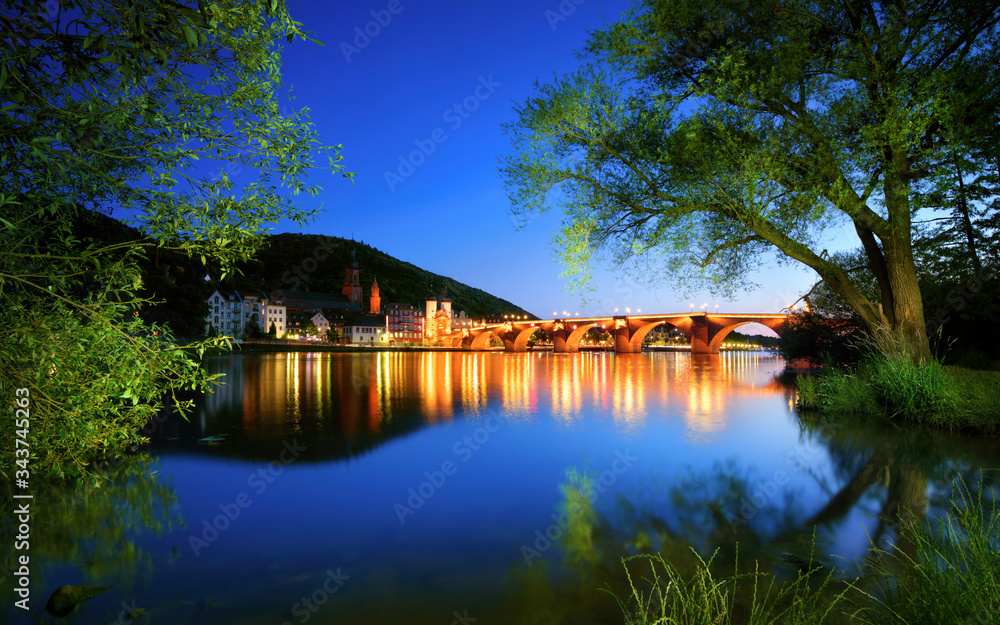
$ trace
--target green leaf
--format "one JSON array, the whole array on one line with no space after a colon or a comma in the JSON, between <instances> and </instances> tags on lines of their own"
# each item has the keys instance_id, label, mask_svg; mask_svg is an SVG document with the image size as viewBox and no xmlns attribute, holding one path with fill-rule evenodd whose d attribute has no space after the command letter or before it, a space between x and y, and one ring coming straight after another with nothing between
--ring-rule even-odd
<instances>
[{"instance_id":1,"label":"green leaf","mask_svg":"<svg viewBox=\"0 0 1000 625\"><path fill-rule=\"evenodd\" d=\"M198 38L194 31L189 25L183 24L181 27L184 36L187 42L190 47L195 48L198 46Z\"/></svg>"}]
</instances>

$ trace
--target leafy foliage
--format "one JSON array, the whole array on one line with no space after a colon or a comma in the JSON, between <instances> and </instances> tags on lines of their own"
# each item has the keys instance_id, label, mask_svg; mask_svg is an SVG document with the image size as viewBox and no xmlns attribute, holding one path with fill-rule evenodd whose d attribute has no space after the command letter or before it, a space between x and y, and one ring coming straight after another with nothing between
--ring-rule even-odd
<instances>
[{"instance_id":1,"label":"leafy foliage","mask_svg":"<svg viewBox=\"0 0 1000 625\"><path fill-rule=\"evenodd\" d=\"M863 355L861 344L864 333L857 321L852 318L839 318L803 311L791 314L778 341L782 354L787 361L803 360L815 365L831 364L843 366L856 363Z\"/></svg>"},{"instance_id":2,"label":"leafy foliage","mask_svg":"<svg viewBox=\"0 0 1000 625\"><path fill-rule=\"evenodd\" d=\"M524 216L558 206L566 217L556 241L570 272L586 286L591 263L607 252L619 264L651 267L655 277L729 292L771 255L810 266L877 337L883 351L901 350L913 360L928 361L930 354L911 244L913 212L923 205L913 195L951 174L939 166L952 154L971 154L981 144L958 128L988 123L995 138L996 74L999 8L976 2L900 4L868 1L847 3L725 0L711 3L639 0L623 20L591 35L579 71L538 86L535 95L516 108L517 119L507 127L514 149L501 166L515 214ZM845 223L852 225L875 287L856 277L820 247L824 232Z\"/></svg>"},{"instance_id":3,"label":"leafy foliage","mask_svg":"<svg viewBox=\"0 0 1000 625\"><path fill-rule=\"evenodd\" d=\"M3 54L0 64L0 329L6 338L0 348L0 397L13 397L14 388L29 388L32 401L32 468L61 476L81 474L95 457L117 453L142 440L137 430L158 408L165 392L179 410L190 406L177 392L208 389L211 380L193 359L221 338L181 347L163 320L143 319L152 294L163 296L163 284L143 284L143 269L158 252L179 254L189 263L214 261L226 272L260 248L268 225L287 218L301 224L315 213L292 198L318 190L304 183L315 153L326 154L328 170L343 175L338 148L321 146L304 110L285 115L278 99L287 92L281 82L280 45L305 36L280 0L196 2L99 0L85 3L67 1L6 3L0 15ZM80 227L87 214L122 214L142 237L101 237ZM225 174L214 176L203 161L235 163L246 172L238 185ZM4 450L1 471L9 470L11 450ZM11 441L10 424L5 420L0 432Z\"/></svg>"}]
</instances>

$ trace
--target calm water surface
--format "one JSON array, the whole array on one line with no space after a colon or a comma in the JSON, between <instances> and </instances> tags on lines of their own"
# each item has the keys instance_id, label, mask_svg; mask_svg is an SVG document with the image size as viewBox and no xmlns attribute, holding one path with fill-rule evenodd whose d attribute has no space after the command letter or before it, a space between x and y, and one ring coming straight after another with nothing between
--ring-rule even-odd
<instances>
[{"instance_id":1,"label":"calm water surface","mask_svg":"<svg viewBox=\"0 0 1000 625\"><path fill-rule=\"evenodd\" d=\"M741 558L760 558L763 568L786 572L813 549L827 564L848 572L872 539L888 545L893 529L879 520L907 511L937 516L947 508L946 481L959 472L973 480L979 467L1000 465L996 441L979 442L912 429L879 432L799 423L792 389L779 381L783 360L756 352L697 357L687 354L319 353L214 358L205 366L224 375L225 386L200 403L190 422L172 420L159 424L153 434L152 467L82 500L46 504L62 509L64 545L52 550L35 579L35 601L66 582L114 586L71 619L77 623L116 621L125 606L146 608L149 622L240 623L622 623L615 601L598 587L621 588L623 555L662 550L680 562L691 561L690 547L731 560L738 539Z\"/></svg>"}]
</instances>

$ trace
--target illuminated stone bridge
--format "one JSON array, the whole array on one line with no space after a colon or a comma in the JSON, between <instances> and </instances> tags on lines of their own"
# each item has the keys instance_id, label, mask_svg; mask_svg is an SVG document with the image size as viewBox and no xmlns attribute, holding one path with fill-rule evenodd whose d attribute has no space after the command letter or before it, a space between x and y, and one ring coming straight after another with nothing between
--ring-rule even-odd
<instances>
[{"instance_id":1,"label":"illuminated stone bridge","mask_svg":"<svg viewBox=\"0 0 1000 625\"><path fill-rule=\"evenodd\" d=\"M688 312L662 315L657 314L537 320L511 321L466 329L441 338L443 344L474 351L488 350L493 339L503 342L506 351L517 352L527 351L529 338L538 330L544 330L552 339L554 353L571 353L579 351L581 341L590 330L599 327L613 336L615 353L639 353L646 337L656 326L665 325L677 328L690 338L692 353L718 353L725 337L737 327L750 323L762 324L781 335L787 314L755 314Z\"/></svg>"}]
</instances>

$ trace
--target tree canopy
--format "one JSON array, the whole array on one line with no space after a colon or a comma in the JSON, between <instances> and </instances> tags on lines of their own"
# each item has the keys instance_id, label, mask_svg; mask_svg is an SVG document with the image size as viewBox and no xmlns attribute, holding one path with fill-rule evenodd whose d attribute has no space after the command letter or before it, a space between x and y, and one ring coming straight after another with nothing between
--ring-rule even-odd
<instances>
[{"instance_id":1,"label":"tree canopy","mask_svg":"<svg viewBox=\"0 0 1000 625\"><path fill-rule=\"evenodd\" d=\"M585 285L594 255L605 249L618 263L644 259L672 277L686 276L723 292L742 282L775 250L781 258L808 265L859 317L884 351L920 360L930 357L912 245L914 214L922 207L921 192L956 178L940 164L982 148L982 138L996 133L998 6L974 1L900 3L782 0L712 2L641 0L617 23L591 34L579 71L537 86L536 94L516 108L516 120L507 126L514 148L500 166L516 215L560 207L566 219L556 240L570 269ZM874 289L827 253L824 242L830 230L852 225L866 269L875 281Z\"/></svg>"},{"instance_id":2,"label":"tree canopy","mask_svg":"<svg viewBox=\"0 0 1000 625\"><path fill-rule=\"evenodd\" d=\"M176 406L188 406L176 392L206 388L210 379L190 356L221 339L180 347L165 326L144 322L138 312L150 303L144 294L139 261L162 249L227 268L254 255L269 225L286 218L302 224L316 212L294 196L318 191L306 183L316 155L325 156L324 168L350 178L340 165L339 147L322 146L305 110L288 112L289 89L281 82L281 47L307 37L281 0L98 0L4 3L0 15L0 320L0 396L13 398L15 388L30 391L32 467L61 475L82 472L94 456L141 441L137 430L159 407L165 391ZM93 214L117 215L141 231L144 238L109 243L109 237L90 237L79 225Z\"/></svg>"}]
</instances>

